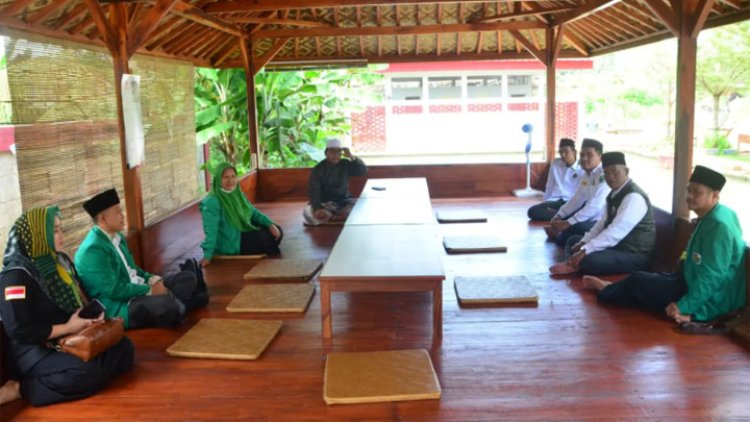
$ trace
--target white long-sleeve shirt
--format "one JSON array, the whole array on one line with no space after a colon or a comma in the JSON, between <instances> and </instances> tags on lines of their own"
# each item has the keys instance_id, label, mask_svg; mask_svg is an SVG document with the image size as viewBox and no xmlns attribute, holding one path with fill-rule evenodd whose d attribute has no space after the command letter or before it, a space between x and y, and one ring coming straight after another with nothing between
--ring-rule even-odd
<instances>
[{"instance_id":1,"label":"white long-sleeve shirt","mask_svg":"<svg viewBox=\"0 0 750 422\"><path fill-rule=\"evenodd\" d=\"M555 216L564 219L571 224L600 219L606 203L606 197L610 190L604 179L602 166L601 164L590 172L584 172L579 176L580 182L572 198L562 206Z\"/></svg>"},{"instance_id":2,"label":"white long-sleeve shirt","mask_svg":"<svg viewBox=\"0 0 750 422\"><path fill-rule=\"evenodd\" d=\"M581 179L580 175L582 171L577 161L569 167L561 158L557 158L552 161L546 185L543 201L563 200L568 201L574 194Z\"/></svg>"},{"instance_id":3,"label":"white long-sleeve shirt","mask_svg":"<svg viewBox=\"0 0 750 422\"><path fill-rule=\"evenodd\" d=\"M643 218L648 211L648 206L643 196L637 193L633 192L624 197L613 220L609 225L605 227L606 220L608 219L608 211L605 205L602 217L597 222L584 236L581 241L585 243L582 249L588 254L616 246L622 240L628 235ZM621 187L611 193L611 197L616 196L632 180L628 179Z\"/></svg>"}]
</instances>

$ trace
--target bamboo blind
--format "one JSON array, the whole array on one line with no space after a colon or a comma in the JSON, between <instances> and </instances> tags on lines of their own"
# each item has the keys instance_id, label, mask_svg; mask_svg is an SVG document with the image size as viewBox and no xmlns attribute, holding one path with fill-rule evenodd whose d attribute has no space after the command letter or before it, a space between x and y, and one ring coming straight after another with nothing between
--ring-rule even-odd
<instances>
[{"instance_id":1,"label":"bamboo blind","mask_svg":"<svg viewBox=\"0 0 750 422\"><path fill-rule=\"evenodd\" d=\"M16 125L17 159L23 209L58 204L61 208L68 252L75 251L91 226L91 219L82 208L82 203L93 195L111 187L116 187L125 208L119 138L117 128L116 101L112 60L107 50L16 31L7 31L4 41L8 63L8 78L12 111L11 124ZM198 197L198 174L194 132L193 89L193 68L190 64L146 57L136 57L131 63L132 72L142 75L141 97L146 144L146 161L141 171L145 221L148 225Z\"/></svg>"}]
</instances>

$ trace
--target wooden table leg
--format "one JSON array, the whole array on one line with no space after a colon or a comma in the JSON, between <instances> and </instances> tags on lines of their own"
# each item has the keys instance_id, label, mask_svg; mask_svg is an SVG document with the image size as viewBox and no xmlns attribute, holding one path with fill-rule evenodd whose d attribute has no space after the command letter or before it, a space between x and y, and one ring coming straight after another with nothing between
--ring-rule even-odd
<instances>
[{"instance_id":1,"label":"wooden table leg","mask_svg":"<svg viewBox=\"0 0 750 422\"><path fill-rule=\"evenodd\" d=\"M443 330L442 313L442 304L443 300L442 293L442 281L438 281L433 290L433 337L436 339L441 339Z\"/></svg>"},{"instance_id":2,"label":"wooden table leg","mask_svg":"<svg viewBox=\"0 0 750 422\"><path fill-rule=\"evenodd\" d=\"M321 309L322 327L323 341L330 341L332 337L332 330L331 307L331 293L330 286L326 283L323 282L320 284L321 288Z\"/></svg>"}]
</instances>

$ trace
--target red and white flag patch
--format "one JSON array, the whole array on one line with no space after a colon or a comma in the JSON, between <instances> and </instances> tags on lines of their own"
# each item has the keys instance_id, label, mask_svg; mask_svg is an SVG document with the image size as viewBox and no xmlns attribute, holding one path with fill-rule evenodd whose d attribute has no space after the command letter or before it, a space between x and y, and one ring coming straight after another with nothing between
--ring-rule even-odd
<instances>
[{"instance_id":1,"label":"red and white flag patch","mask_svg":"<svg viewBox=\"0 0 750 422\"><path fill-rule=\"evenodd\" d=\"M25 286L7 286L4 292L6 301L14 300L25 299L26 295L26 290Z\"/></svg>"}]
</instances>

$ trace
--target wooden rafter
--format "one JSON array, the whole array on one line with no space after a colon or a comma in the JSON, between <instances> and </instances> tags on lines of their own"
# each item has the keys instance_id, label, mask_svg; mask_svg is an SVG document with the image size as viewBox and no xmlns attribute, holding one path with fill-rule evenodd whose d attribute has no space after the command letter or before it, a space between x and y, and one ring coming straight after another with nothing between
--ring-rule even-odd
<instances>
[{"instance_id":1,"label":"wooden rafter","mask_svg":"<svg viewBox=\"0 0 750 422\"><path fill-rule=\"evenodd\" d=\"M612 8L607 10L608 14L612 16L613 19L617 19L623 24L629 27L636 33L640 36L646 34L649 29L653 31L657 30L656 28L647 24L643 22L639 21L632 16L621 12Z\"/></svg>"},{"instance_id":2,"label":"wooden rafter","mask_svg":"<svg viewBox=\"0 0 750 422\"><path fill-rule=\"evenodd\" d=\"M168 32L164 36L159 39L158 43L152 44L148 44L148 48L152 49L159 49L164 50L165 45L172 45L175 41L192 32L196 28L196 24L192 22L182 20L177 28Z\"/></svg>"},{"instance_id":3,"label":"wooden rafter","mask_svg":"<svg viewBox=\"0 0 750 422\"><path fill-rule=\"evenodd\" d=\"M72 27L67 30L68 33L72 35L83 35L87 32L85 30L95 24L94 19L90 14L85 16L76 24ZM91 38L93 37L88 37Z\"/></svg>"},{"instance_id":4,"label":"wooden rafter","mask_svg":"<svg viewBox=\"0 0 750 422\"><path fill-rule=\"evenodd\" d=\"M137 49L139 49L143 43L152 33L178 0L157 0L153 6L144 17L133 22L129 25L128 32L127 52L129 57L133 55Z\"/></svg>"},{"instance_id":5,"label":"wooden rafter","mask_svg":"<svg viewBox=\"0 0 750 422\"><path fill-rule=\"evenodd\" d=\"M239 17L237 18L231 18L231 22L246 24L252 23L259 24L273 24L306 27L330 27L331 25L325 22L305 20L295 19L269 18L257 17Z\"/></svg>"},{"instance_id":6,"label":"wooden rafter","mask_svg":"<svg viewBox=\"0 0 750 422\"><path fill-rule=\"evenodd\" d=\"M673 34L678 35L679 31L678 24L673 10L660 0L643 0L646 6Z\"/></svg>"},{"instance_id":7,"label":"wooden rafter","mask_svg":"<svg viewBox=\"0 0 750 422\"><path fill-rule=\"evenodd\" d=\"M222 33L222 37L220 41L217 42L213 45L208 46L204 51L200 53L199 58L207 60L210 62L212 57L215 57L226 48L234 43L235 37L229 36L228 34Z\"/></svg>"},{"instance_id":8,"label":"wooden rafter","mask_svg":"<svg viewBox=\"0 0 750 422\"><path fill-rule=\"evenodd\" d=\"M298 38L322 36L367 36L390 35L410 35L445 33L455 33L484 31L534 29L541 29L546 26L537 22L501 22L499 23L475 23L471 24L465 23L456 24L428 25L370 27L346 28L311 28L291 30L287 29L258 31L252 38L273 38L294 37Z\"/></svg>"},{"instance_id":9,"label":"wooden rafter","mask_svg":"<svg viewBox=\"0 0 750 422\"><path fill-rule=\"evenodd\" d=\"M174 28L179 26L185 24L185 21L179 18L172 18L165 21L153 31L150 37L146 40L145 44L146 48L150 50L154 48L159 45L159 41L163 38L173 33Z\"/></svg>"},{"instance_id":10,"label":"wooden rafter","mask_svg":"<svg viewBox=\"0 0 750 422\"><path fill-rule=\"evenodd\" d=\"M204 48L206 44L212 43L225 33L218 31L211 31L199 42L193 42L187 45L183 48L178 49L176 53L182 56L197 56L197 52Z\"/></svg>"},{"instance_id":11,"label":"wooden rafter","mask_svg":"<svg viewBox=\"0 0 750 422\"><path fill-rule=\"evenodd\" d=\"M93 20L96 25L100 35L105 44L113 54L118 50L119 41L109 22L97 0L84 0L84 2L87 6L89 10L89 17Z\"/></svg>"},{"instance_id":12,"label":"wooden rafter","mask_svg":"<svg viewBox=\"0 0 750 422\"><path fill-rule=\"evenodd\" d=\"M502 31L497 31L497 52L498 54L502 54L503 52L503 40Z\"/></svg>"},{"instance_id":13,"label":"wooden rafter","mask_svg":"<svg viewBox=\"0 0 750 422\"><path fill-rule=\"evenodd\" d=\"M541 9L525 11L498 14L493 16L485 17L473 20L472 22L494 22L528 16L540 16L546 14L563 12L573 9L573 6L563 6L559 7L554 7L546 9Z\"/></svg>"},{"instance_id":14,"label":"wooden rafter","mask_svg":"<svg viewBox=\"0 0 750 422\"><path fill-rule=\"evenodd\" d=\"M626 3L623 3L624 8L630 12L634 12L631 14L640 16L639 22L649 27L654 32L660 32L664 23L649 9L641 3L634 3L630 4ZM645 22L647 21L651 22L648 24Z\"/></svg>"},{"instance_id":15,"label":"wooden rafter","mask_svg":"<svg viewBox=\"0 0 750 422\"><path fill-rule=\"evenodd\" d=\"M32 25L36 25L44 21L48 17L67 4L62 1L51 1L44 7L34 12L27 18L27 22Z\"/></svg>"},{"instance_id":16,"label":"wooden rafter","mask_svg":"<svg viewBox=\"0 0 750 422\"><path fill-rule=\"evenodd\" d=\"M88 11L88 5L83 1L77 5L60 18L55 24L53 28L57 30L65 28L68 25L84 14Z\"/></svg>"},{"instance_id":17,"label":"wooden rafter","mask_svg":"<svg viewBox=\"0 0 750 422\"><path fill-rule=\"evenodd\" d=\"M518 30L509 30L509 32L516 40L519 43L533 56L541 62L546 66L547 64L547 58L543 52L541 51Z\"/></svg>"},{"instance_id":18,"label":"wooden rafter","mask_svg":"<svg viewBox=\"0 0 750 422\"><path fill-rule=\"evenodd\" d=\"M720 0L721 2L722 3L736 10L740 10L742 9L742 5L740 0Z\"/></svg>"},{"instance_id":19,"label":"wooden rafter","mask_svg":"<svg viewBox=\"0 0 750 422\"><path fill-rule=\"evenodd\" d=\"M573 34L571 29L567 26L565 26L566 29L563 34L565 39L578 51L584 56L589 56L590 54L587 48L585 43L574 34Z\"/></svg>"},{"instance_id":20,"label":"wooden rafter","mask_svg":"<svg viewBox=\"0 0 750 422\"><path fill-rule=\"evenodd\" d=\"M15 15L19 13L29 6L34 0L16 0L11 3L0 11L4 15L10 17Z\"/></svg>"},{"instance_id":21,"label":"wooden rafter","mask_svg":"<svg viewBox=\"0 0 750 422\"><path fill-rule=\"evenodd\" d=\"M268 51L254 60L254 67L253 72L256 74L272 60L284 47L291 38L282 38L274 41L274 43Z\"/></svg>"},{"instance_id":22,"label":"wooden rafter","mask_svg":"<svg viewBox=\"0 0 750 422\"><path fill-rule=\"evenodd\" d=\"M575 33L580 39L585 40L586 44L597 48L602 47L608 45L599 38L599 35L590 30L585 26L581 25L581 22L576 22L567 26L569 31Z\"/></svg>"},{"instance_id":23,"label":"wooden rafter","mask_svg":"<svg viewBox=\"0 0 750 422\"><path fill-rule=\"evenodd\" d=\"M286 0L282 1L276 0L234 0L232 1L220 1L211 4L204 9L208 13L233 13L251 11L288 9L306 9L336 7L358 6L381 6L399 4L419 4L454 3L469 3L476 2L476 0Z\"/></svg>"},{"instance_id":24,"label":"wooden rafter","mask_svg":"<svg viewBox=\"0 0 750 422\"><path fill-rule=\"evenodd\" d=\"M209 35L214 32L208 27L197 26L195 30L189 32L186 36L175 39L174 42L169 45L165 44L162 49L171 54L177 54L190 46L197 41L205 38Z\"/></svg>"},{"instance_id":25,"label":"wooden rafter","mask_svg":"<svg viewBox=\"0 0 750 422\"><path fill-rule=\"evenodd\" d=\"M239 44L237 41L237 37L229 37L231 40L223 47L212 56L213 57L212 62L214 66L219 66L227 60L233 53L239 49Z\"/></svg>"},{"instance_id":26,"label":"wooden rafter","mask_svg":"<svg viewBox=\"0 0 750 422\"><path fill-rule=\"evenodd\" d=\"M689 32L691 37L695 38L703 28L713 5L715 0L699 0L697 4L694 19L690 23L692 27L691 27Z\"/></svg>"},{"instance_id":27,"label":"wooden rafter","mask_svg":"<svg viewBox=\"0 0 750 422\"><path fill-rule=\"evenodd\" d=\"M537 37L535 32L533 31L529 31L530 37L531 35L531 40L536 49L541 50L540 44Z\"/></svg>"},{"instance_id":28,"label":"wooden rafter","mask_svg":"<svg viewBox=\"0 0 750 422\"><path fill-rule=\"evenodd\" d=\"M203 54L210 49L211 46L215 45L223 40L228 34L218 31L214 31L214 33L206 42L202 43L198 43L190 48L190 53L193 57L198 58L202 57Z\"/></svg>"},{"instance_id":29,"label":"wooden rafter","mask_svg":"<svg viewBox=\"0 0 750 422\"><path fill-rule=\"evenodd\" d=\"M582 4L574 9L556 16L552 16L552 25L558 25L575 22L610 6L621 1L622 0L591 0Z\"/></svg>"},{"instance_id":30,"label":"wooden rafter","mask_svg":"<svg viewBox=\"0 0 750 422\"><path fill-rule=\"evenodd\" d=\"M228 33L234 35L244 37L245 33L234 25L223 20L215 18L206 14L202 9L193 6L181 0L176 3L173 8L174 13L184 18L203 25Z\"/></svg>"},{"instance_id":31,"label":"wooden rafter","mask_svg":"<svg viewBox=\"0 0 750 422\"><path fill-rule=\"evenodd\" d=\"M617 36L622 32L617 30L618 26L609 22L601 22L597 17L591 16L587 21L587 23L596 28L602 33L606 35L613 43L619 42L620 38Z\"/></svg>"},{"instance_id":32,"label":"wooden rafter","mask_svg":"<svg viewBox=\"0 0 750 422\"><path fill-rule=\"evenodd\" d=\"M629 37L636 37L639 32L635 31L627 22L626 20L622 20L615 18L605 10L596 15L591 17L592 20L597 19L601 20L604 25L610 26L616 28L620 32L625 34Z\"/></svg>"}]
</instances>

